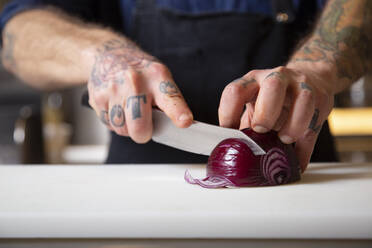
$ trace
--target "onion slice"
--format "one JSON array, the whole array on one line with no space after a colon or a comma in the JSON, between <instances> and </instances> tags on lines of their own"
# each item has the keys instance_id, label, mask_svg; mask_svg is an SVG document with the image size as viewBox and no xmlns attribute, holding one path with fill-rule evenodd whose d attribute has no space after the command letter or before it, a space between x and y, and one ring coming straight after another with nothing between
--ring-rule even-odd
<instances>
[{"instance_id":1,"label":"onion slice","mask_svg":"<svg viewBox=\"0 0 372 248\"><path fill-rule=\"evenodd\" d=\"M218 188L231 187L235 187L235 186L231 181L224 177L218 176L207 177L201 180L200 179L196 179L192 177L188 170L186 170L185 173L184 178L188 183L192 184L196 184L201 186L205 188Z\"/></svg>"}]
</instances>

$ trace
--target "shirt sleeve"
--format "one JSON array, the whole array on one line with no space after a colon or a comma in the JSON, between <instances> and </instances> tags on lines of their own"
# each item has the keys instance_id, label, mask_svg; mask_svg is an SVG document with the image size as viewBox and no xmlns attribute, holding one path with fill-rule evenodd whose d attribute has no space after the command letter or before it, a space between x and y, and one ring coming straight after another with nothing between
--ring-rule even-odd
<instances>
[{"instance_id":1,"label":"shirt sleeve","mask_svg":"<svg viewBox=\"0 0 372 248\"><path fill-rule=\"evenodd\" d=\"M6 24L12 17L16 15L16 14L29 9L36 8L42 6L43 2L40 0L14 0L9 3L5 5L0 15L0 31L2 34L2 31Z\"/></svg>"},{"instance_id":2,"label":"shirt sleeve","mask_svg":"<svg viewBox=\"0 0 372 248\"><path fill-rule=\"evenodd\" d=\"M24 11L37 8L41 8L47 6L52 6L57 7L63 10L72 15L80 17L87 20L94 20L96 17L96 1L88 0L14 0L9 3L5 5L0 15L0 32L2 32L6 24L12 17L21 12Z\"/></svg>"}]
</instances>

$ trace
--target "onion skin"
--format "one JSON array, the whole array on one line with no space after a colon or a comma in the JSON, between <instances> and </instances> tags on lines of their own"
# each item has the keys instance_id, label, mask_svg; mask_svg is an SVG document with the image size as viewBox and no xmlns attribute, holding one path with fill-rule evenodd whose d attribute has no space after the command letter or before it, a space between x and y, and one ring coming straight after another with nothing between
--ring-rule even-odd
<instances>
[{"instance_id":1,"label":"onion skin","mask_svg":"<svg viewBox=\"0 0 372 248\"><path fill-rule=\"evenodd\" d=\"M265 155L255 156L244 140L233 138L221 141L212 152L208 160L207 171L207 177L201 180L192 178L190 174L186 171L185 176L185 180L192 184L197 184L203 187L208 188L240 187L255 186L272 186L290 183L301 179L301 170L292 145L288 145L281 142L276 132L272 131L264 134L257 133L250 129L245 129L240 131L242 131L252 139L266 151Z\"/></svg>"}]
</instances>

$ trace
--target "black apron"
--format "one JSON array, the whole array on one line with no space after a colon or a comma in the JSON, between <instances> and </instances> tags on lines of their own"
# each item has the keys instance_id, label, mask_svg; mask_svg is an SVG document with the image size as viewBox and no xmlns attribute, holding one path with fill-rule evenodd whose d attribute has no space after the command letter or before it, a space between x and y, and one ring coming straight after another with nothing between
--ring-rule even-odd
<instances>
[{"instance_id":1,"label":"black apron","mask_svg":"<svg viewBox=\"0 0 372 248\"><path fill-rule=\"evenodd\" d=\"M298 29L304 29L299 23L276 22L272 17L258 14L236 13L211 13L199 15L193 15L184 14L168 9L159 9L152 0L137 0L133 16L133 27L127 35L146 51L161 60L171 71L175 80L193 113L196 120L218 125L218 107L221 94L226 85L235 79L240 77L252 69L263 69L272 68L284 64L287 60L293 46L298 40ZM119 136L111 132L111 143L107 163L206 163L208 157L189 153L156 143L151 141L146 144L136 144L129 138ZM337 161L333 140L326 122L322 129L311 162L322 161Z\"/></svg>"}]
</instances>

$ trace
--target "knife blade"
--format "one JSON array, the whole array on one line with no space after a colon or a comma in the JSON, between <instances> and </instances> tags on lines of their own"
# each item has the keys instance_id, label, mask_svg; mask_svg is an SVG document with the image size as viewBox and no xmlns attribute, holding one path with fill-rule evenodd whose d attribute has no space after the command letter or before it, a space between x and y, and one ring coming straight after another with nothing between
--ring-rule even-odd
<instances>
[{"instance_id":1,"label":"knife blade","mask_svg":"<svg viewBox=\"0 0 372 248\"><path fill-rule=\"evenodd\" d=\"M263 155L267 153L254 141L250 137L238 130L229 128L225 128L201 122L195 120L189 128L179 128L175 126L169 117L163 112L154 108L152 112L153 116L153 134L152 139L156 142L182 150L198 154L201 154L209 156L214 148L223 140L229 138L236 138L243 139L255 155Z\"/></svg>"}]
</instances>

